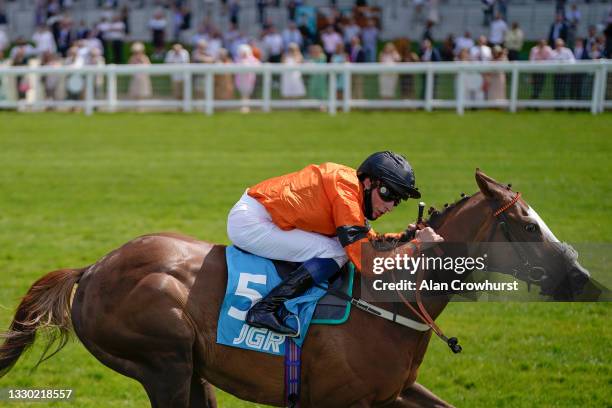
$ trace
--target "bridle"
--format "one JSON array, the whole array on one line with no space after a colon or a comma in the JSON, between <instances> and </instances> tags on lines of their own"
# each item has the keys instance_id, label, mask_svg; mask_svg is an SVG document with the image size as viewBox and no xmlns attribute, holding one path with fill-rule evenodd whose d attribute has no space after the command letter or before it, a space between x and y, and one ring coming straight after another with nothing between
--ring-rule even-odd
<instances>
[{"instance_id":1,"label":"bridle","mask_svg":"<svg viewBox=\"0 0 612 408\"><path fill-rule=\"evenodd\" d=\"M495 201L490 201L493 208L493 215L497 220L492 226L487 242L491 242L498 228L501 230L504 237L511 245L520 260L519 266L512 269L511 275L526 282L529 290L531 284L540 284L542 280L546 275L546 270L541 267L532 265L530 262L525 250L513 236L508 225L509 221L505 211L512 207L521 198L521 193L517 192L514 198L506 204L495 210Z\"/></svg>"},{"instance_id":2,"label":"bridle","mask_svg":"<svg viewBox=\"0 0 612 408\"><path fill-rule=\"evenodd\" d=\"M514 198L507 203L502 205L497 208L493 207L493 215L498 221L494 223L491 231L489 241L493 236L499 224L504 235L508 241L512 243L513 247L518 254L522 262L522 266L515 276L526 276L531 277L535 271L541 272L539 280L533 279L527 282L534 283L539 282L545 274L545 270L540 267L535 267L530 264L524 251L513 237L507 225L508 220L505 212L517 203L521 196L519 191ZM462 347L458 343L457 337L447 337L437 325L434 320L430 315L422 301L420 290L421 283L423 279L424 271L422 267L417 271L416 282L415 297L417 308L414 307L403 295L399 289L397 292L403 303L420 319L441 339L447 344L453 353L458 353L462 351ZM394 282L396 277L392 275ZM494 206L494 202L490 202ZM441 252L439 248L436 249Z\"/></svg>"},{"instance_id":3,"label":"bridle","mask_svg":"<svg viewBox=\"0 0 612 408\"><path fill-rule=\"evenodd\" d=\"M534 265L530 262L525 249L513 235L508 225L509 221L505 211L512 207L521 197L521 193L517 192L514 198L509 202L495 210L495 202L490 202L493 209L493 215L497 220L492 226L487 242L491 242L495 234L498 226L499 227L506 241L510 243L514 251L518 256L520 262L518 266L512 268L510 275L526 282L529 291L532 284L538 284L542 289L541 294L546 295L545 291L549 289L544 287L543 283L551 278L544 267ZM570 258L577 258L577 253L569 244L561 242L555 242L550 244L557 246L559 252Z\"/></svg>"}]
</instances>

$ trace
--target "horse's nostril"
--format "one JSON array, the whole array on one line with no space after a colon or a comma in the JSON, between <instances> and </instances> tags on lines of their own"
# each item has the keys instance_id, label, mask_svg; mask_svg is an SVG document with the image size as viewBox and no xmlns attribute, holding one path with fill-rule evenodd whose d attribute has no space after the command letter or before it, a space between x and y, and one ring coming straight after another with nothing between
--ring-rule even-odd
<instances>
[{"instance_id":1,"label":"horse's nostril","mask_svg":"<svg viewBox=\"0 0 612 408\"><path fill-rule=\"evenodd\" d=\"M580 264L576 263L570 272L570 276L574 290L577 292L580 292L584 286L590 279L590 275L588 271L583 267Z\"/></svg>"}]
</instances>

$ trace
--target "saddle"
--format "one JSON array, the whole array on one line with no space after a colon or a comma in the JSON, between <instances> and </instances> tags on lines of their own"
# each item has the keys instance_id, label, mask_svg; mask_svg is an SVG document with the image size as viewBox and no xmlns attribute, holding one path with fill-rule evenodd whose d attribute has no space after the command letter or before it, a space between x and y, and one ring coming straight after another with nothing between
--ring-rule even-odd
<instances>
[{"instance_id":1,"label":"saddle","mask_svg":"<svg viewBox=\"0 0 612 408\"><path fill-rule=\"evenodd\" d=\"M345 294L350 297L353 293L354 267L353 263L347 263L341 270L329 279L329 292L318 301L311 324L319 324L336 325L344 323L348 319L350 312L350 303L333 294L333 292L340 292ZM279 276L284 280L296 269L300 266L300 263L274 260L273 263Z\"/></svg>"}]
</instances>

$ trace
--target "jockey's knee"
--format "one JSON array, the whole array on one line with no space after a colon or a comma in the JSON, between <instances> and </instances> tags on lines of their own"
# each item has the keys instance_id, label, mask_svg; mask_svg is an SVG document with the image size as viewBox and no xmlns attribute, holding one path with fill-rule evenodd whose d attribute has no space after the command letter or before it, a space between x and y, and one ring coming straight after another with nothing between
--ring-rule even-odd
<instances>
[{"instance_id":1,"label":"jockey's knee","mask_svg":"<svg viewBox=\"0 0 612 408\"><path fill-rule=\"evenodd\" d=\"M327 280L337 272L340 268L336 260L331 258L313 258L303 263L303 265L310 274L315 282L315 283L319 284Z\"/></svg>"},{"instance_id":2,"label":"jockey's knee","mask_svg":"<svg viewBox=\"0 0 612 408\"><path fill-rule=\"evenodd\" d=\"M343 267L348 261L348 257L345 252L344 254L332 257L337 264L338 264L339 268Z\"/></svg>"}]
</instances>

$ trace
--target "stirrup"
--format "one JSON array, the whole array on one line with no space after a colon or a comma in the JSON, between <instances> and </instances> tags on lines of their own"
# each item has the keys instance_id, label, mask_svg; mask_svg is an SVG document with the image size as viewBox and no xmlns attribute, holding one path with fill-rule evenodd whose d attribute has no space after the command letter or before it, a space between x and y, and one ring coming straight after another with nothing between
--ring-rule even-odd
<instances>
[{"instance_id":1,"label":"stirrup","mask_svg":"<svg viewBox=\"0 0 612 408\"><path fill-rule=\"evenodd\" d=\"M295 335L284 335L287 337L296 338L301 336L301 324L298 316L290 313L289 315L283 318L283 324L284 326L292 329L292 326L287 325L286 323L290 318L294 318L297 323L297 331Z\"/></svg>"}]
</instances>

